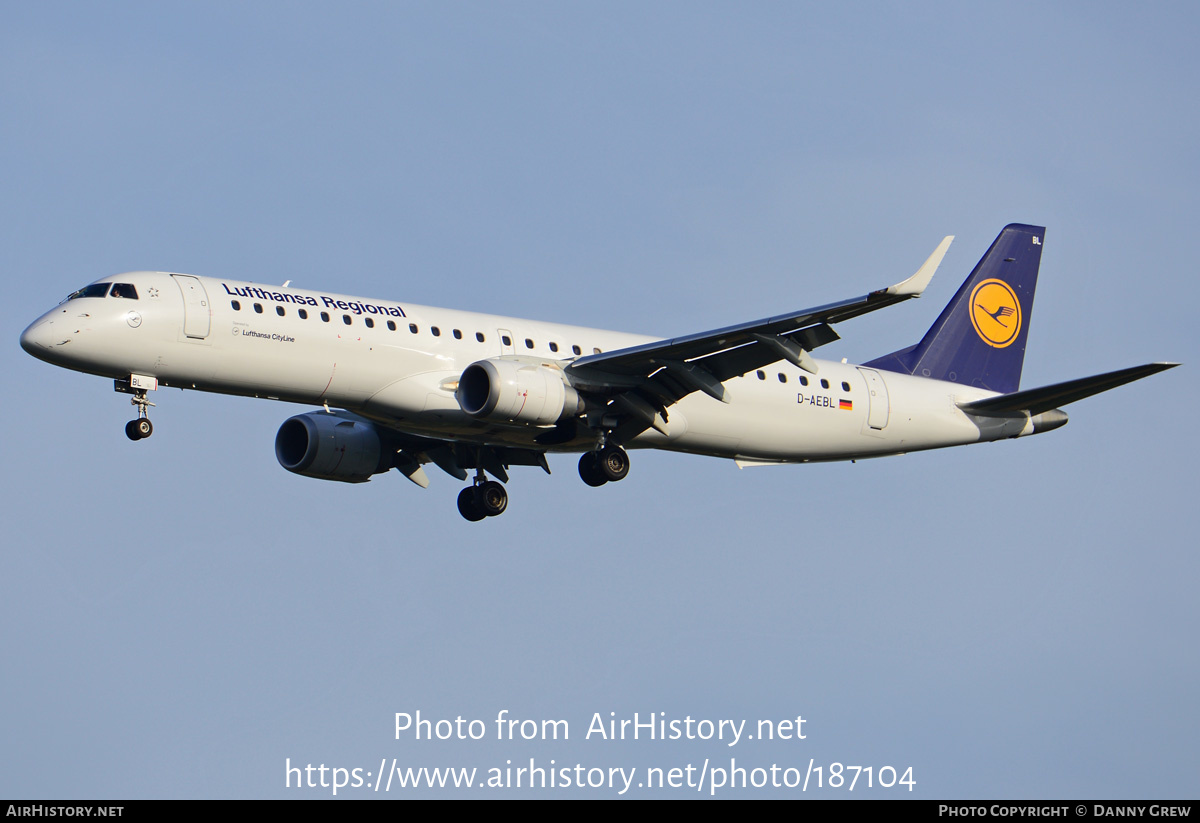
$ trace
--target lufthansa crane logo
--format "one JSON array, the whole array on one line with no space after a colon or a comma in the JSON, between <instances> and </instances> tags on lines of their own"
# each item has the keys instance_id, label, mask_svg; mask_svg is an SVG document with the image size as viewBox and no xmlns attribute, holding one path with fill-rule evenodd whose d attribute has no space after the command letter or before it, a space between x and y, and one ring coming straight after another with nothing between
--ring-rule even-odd
<instances>
[{"instance_id":1,"label":"lufthansa crane logo","mask_svg":"<svg viewBox=\"0 0 1200 823\"><path fill-rule=\"evenodd\" d=\"M982 340L990 346L998 348L1008 347L1017 337L1022 327L1022 314L1020 302L1013 288L1000 279L986 279L975 287L970 298L970 316L975 330Z\"/></svg>"}]
</instances>

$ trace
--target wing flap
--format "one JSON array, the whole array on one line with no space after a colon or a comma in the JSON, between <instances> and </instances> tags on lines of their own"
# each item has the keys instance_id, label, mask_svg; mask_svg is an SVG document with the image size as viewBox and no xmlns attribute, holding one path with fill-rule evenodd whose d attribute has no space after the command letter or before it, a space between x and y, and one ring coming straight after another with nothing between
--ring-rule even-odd
<instances>
[{"instance_id":1,"label":"wing flap","mask_svg":"<svg viewBox=\"0 0 1200 823\"><path fill-rule=\"evenodd\" d=\"M755 343L710 355L692 362L709 370L717 379L724 381L747 373L783 359L778 348L756 340ZM811 351L841 338L829 324L821 323L782 338L791 341L805 351Z\"/></svg>"}]
</instances>

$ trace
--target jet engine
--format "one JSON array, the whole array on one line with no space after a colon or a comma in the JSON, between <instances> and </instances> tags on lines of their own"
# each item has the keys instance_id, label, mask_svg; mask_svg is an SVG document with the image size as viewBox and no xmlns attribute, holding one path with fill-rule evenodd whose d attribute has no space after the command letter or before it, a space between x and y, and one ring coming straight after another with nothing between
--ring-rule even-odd
<instances>
[{"instance_id":1,"label":"jet engine","mask_svg":"<svg viewBox=\"0 0 1200 823\"><path fill-rule=\"evenodd\" d=\"M535 425L549 425L581 413L585 407L578 394L566 381L561 371L538 363L501 359L488 359L471 364L462 373L455 396L461 408L472 417Z\"/></svg>"},{"instance_id":2,"label":"jet engine","mask_svg":"<svg viewBox=\"0 0 1200 823\"><path fill-rule=\"evenodd\" d=\"M292 417L283 423L276 436L275 449L278 461L287 470L308 477L354 483L367 482L373 474L387 472L391 467L375 427L370 423L323 412L312 412Z\"/></svg>"}]
</instances>

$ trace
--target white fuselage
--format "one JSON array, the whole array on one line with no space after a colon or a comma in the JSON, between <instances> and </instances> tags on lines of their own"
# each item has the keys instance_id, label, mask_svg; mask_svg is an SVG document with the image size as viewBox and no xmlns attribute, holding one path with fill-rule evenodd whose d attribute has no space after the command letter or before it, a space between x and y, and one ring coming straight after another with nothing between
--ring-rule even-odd
<instances>
[{"instance_id":1,"label":"white fuselage","mask_svg":"<svg viewBox=\"0 0 1200 823\"><path fill-rule=\"evenodd\" d=\"M61 366L113 378L147 374L167 386L340 407L403 432L492 445L532 447L541 427L476 419L463 412L454 396L460 374L472 363L489 358L512 357L558 369L573 358L647 343L660 338L219 279L136 271L103 280L135 285L138 299L76 297L47 312L26 330L21 343L35 356ZM727 404L696 391L669 408L666 435L650 428L627 446L659 448L759 462L791 462L854 459L1031 434L1028 417L980 420L961 411L956 403L992 396L995 392L836 362L818 361L819 371L812 375L783 361L726 382ZM585 451L595 446L590 439L557 444L550 450Z\"/></svg>"}]
</instances>

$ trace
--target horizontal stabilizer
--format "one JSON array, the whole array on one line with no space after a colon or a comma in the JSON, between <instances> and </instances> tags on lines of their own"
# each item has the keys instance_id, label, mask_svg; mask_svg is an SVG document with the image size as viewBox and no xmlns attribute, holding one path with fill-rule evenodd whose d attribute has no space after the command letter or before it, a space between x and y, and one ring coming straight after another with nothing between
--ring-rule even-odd
<instances>
[{"instance_id":1,"label":"horizontal stabilizer","mask_svg":"<svg viewBox=\"0 0 1200 823\"><path fill-rule=\"evenodd\" d=\"M1152 363L1103 374L965 403L959 404L959 408L968 413L982 415L1000 415L1023 412L1036 415L1120 386L1179 365L1178 363Z\"/></svg>"}]
</instances>

